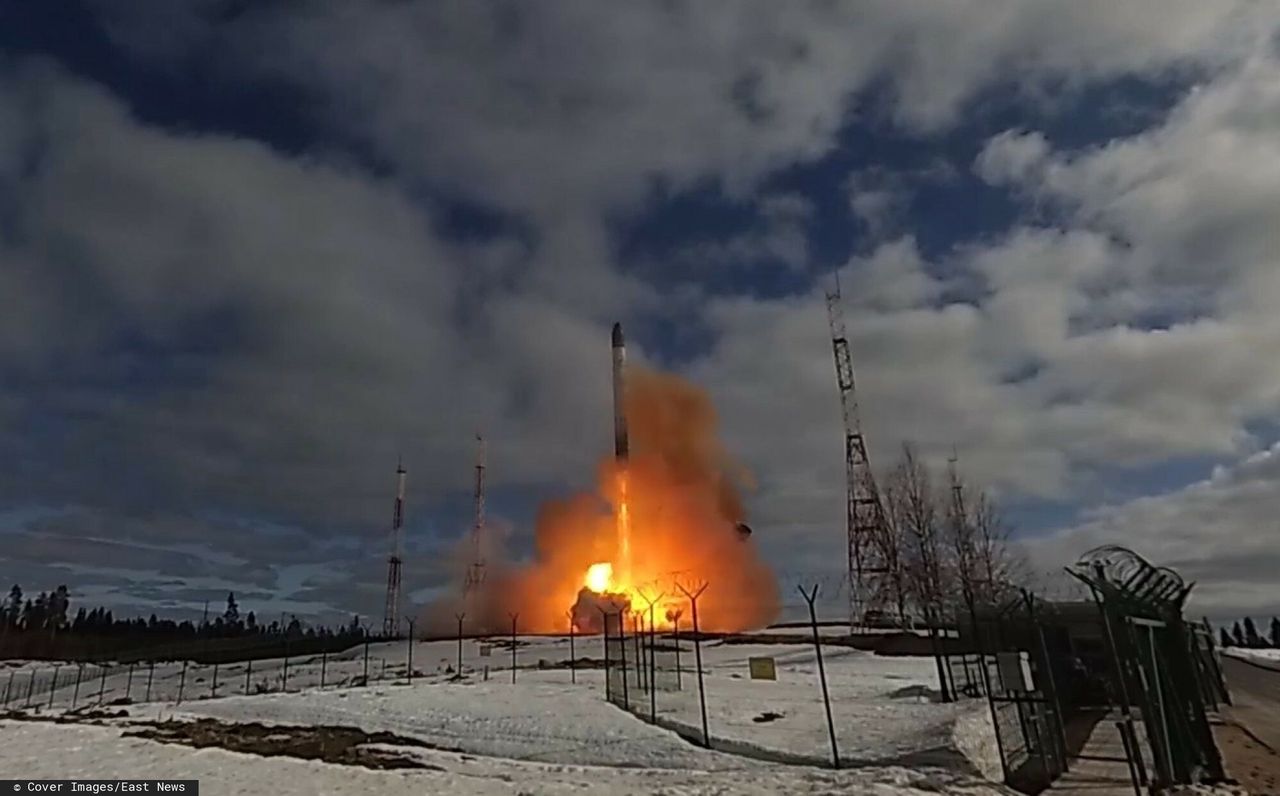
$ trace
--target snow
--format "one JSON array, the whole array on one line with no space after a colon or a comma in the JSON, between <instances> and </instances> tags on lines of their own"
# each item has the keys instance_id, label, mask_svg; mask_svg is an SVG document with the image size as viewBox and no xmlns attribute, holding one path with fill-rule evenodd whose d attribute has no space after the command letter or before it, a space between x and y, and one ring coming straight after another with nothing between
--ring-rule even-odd
<instances>
[{"instance_id":1,"label":"snow","mask_svg":"<svg viewBox=\"0 0 1280 796\"><path fill-rule=\"evenodd\" d=\"M1280 664L1280 649L1274 648L1264 648L1260 649L1232 647L1222 649L1223 654L1228 655L1242 659L1269 663Z\"/></svg>"},{"instance_id":2,"label":"snow","mask_svg":"<svg viewBox=\"0 0 1280 796\"><path fill-rule=\"evenodd\" d=\"M211 748L195 749L124 736L121 727L0 721L5 743L0 746L0 770L24 779L61 778L198 779L204 792L217 796L246 796L250 794L362 796L371 792L386 796L418 796L424 793L477 794L575 794L607 792L615 796L627 794L666 794L670 796L698 796L714 794L816 794L840 792L892 796L936 796L940 794L996 796L1010 791L947 772L884 768L834 771L784 766L766 766L738 772L685 769L616 768L522 762L495 758L478 758L429 750L415 750L415 756L441 770L378 770L282 757L263 757Z\"/></svg>"},{"instance_id":3,"label":"snow","mask_svg":"<svg viewBox=\"0 0 1280 796\"><path fill-rule=\"evenodd\" d=\"M585 787L647 793L825 792L847 785L867 793L915 793L903 783L919 780L922 789L946 793L1004 793L970 775L1001 776L986 701L933 702L938 676L931 657L886 657L839 646L824 646L823 655L842 764L876 766L859 772L829 771L830 745L813 647L763 638L760 644L703 642L702 649L712 750L703 749L692 643L682 640L683 690L657 693L658 726L649 723L650 697L631 687L633 716L605 701L602 670L579 669L574 684L566 667L570 640L556 637L519 638L517 681L511 683L509 640L463 642L464 677L455 677L457 641L416 642L412 645L413 667L418 674L410 687L405 679L406 641L369 645L370 686L358 688L366 665L363 645L330 657L323 663L325 687L320 689L321 655L288 661L289 693L279 693L286 664L282 659L253 662L247 697L243 664L219 667L217 699L212 699L212 666L188 664L170 663L135 668L130 686L127 666L108 670L105 680L92 665L83 672L77 705L112 703L130 691L134 704L142 701L147 676L151 677L151 703L130 705L131 721L212 717L226 721L305 725L338 725L389 731L433 744L431 764L444 766L446 772L387 772L290 759L264 760L215 748L198 751L106 735L103 744L146 745L160 772L186 758L222 755L236 756L237 775L246 766L272 778L285 768L314 788L318 776L338 776L355 791L367 787L398 794L406 776L422 792L507 793L517 781L525 792L558 793ZM749 680L747 659L760 655L775 658L778 681ZM52 712L70 707L74 665L64 663ZM604 657L600 637L579 637L575 649L577 659ZM19 669L18 682L38 671L37 694L49 678L49 663ZM105 734L113 729L64 725L58 730ZM26 722L20 732L38 737L48 725ZM48 712L49 693L32 700L33 712ZM216 792L250 793L252 777L246 774L243 785ZM83 747L58 754L77 758ZM317 774L327 765L341 774ZM274 693L252 693L262 685ZM175 704L180 685L185 699Z\"/></svg>"}]
</instances>

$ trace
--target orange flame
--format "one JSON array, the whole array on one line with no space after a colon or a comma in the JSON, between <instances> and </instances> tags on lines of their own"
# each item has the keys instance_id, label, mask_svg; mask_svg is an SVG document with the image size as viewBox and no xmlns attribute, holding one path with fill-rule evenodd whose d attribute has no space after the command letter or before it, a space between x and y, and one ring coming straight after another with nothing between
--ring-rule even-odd
<instances>
[{"instance_id":1,"label":"orange flame","mask_svg":"<svg viewBox=\"0 0 1280 796\"><path fill-rule=\"evenodd\" d=\"M480 593L471 595L465 609L471 627L492 631L510 627L509 613L518 613L521 631L562 632L572 623L588 627L598 609L624 607L648 620L651 605L657 628L669 627L682 611L688 628L688 601L678 587L708 583L697 607L702 630L733 631L763 626L777 617L779 601L776 581L752 540L738 530L745 516L739 490L748 484L747 472L730 457L717 436L715 412L705 392L679 377L633 368L626 398L632 450L625 470L610 456L601 461L598 492L544 502L537 518L532 562L501 568L491 550L489 575ZM447 629L460 605L441 603L429 609L426 621Z\"/></svg>"}]
</instances>

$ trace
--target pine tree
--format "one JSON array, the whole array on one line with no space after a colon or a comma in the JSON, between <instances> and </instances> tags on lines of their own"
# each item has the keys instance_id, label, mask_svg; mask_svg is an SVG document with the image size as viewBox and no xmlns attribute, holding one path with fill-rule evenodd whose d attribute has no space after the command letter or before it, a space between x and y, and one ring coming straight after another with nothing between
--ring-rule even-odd
<instances>
[{"instance_id":1,"label":"pine tree","mask_svg":"<svg viewBox=\"0 0 1280 796\"><path fill-rule=\"evenodd\" d=\"M255 613L251 611L247 614L246 621L246 628L251 633L255 633L259 631Z\"/></svg>"},{"instance_id":2,"label":"pine tree","mask_svg":"<svg viewBox=\"0 0 1280 796\"><path fill-rule=\"evenodd\" d=\"M233 593L228 592L226 609L223 615L223 618L226 624L234 626L239 624L240 618L237 604Z\"/></svg>"},{"instance_id":3,"label":"pine tree","mask_svg":"<svg viewBox=\"0 0 1280 796\"><path fill-rule=\"evenodd\" d=\"M17 625L20 617L23 604L23 592L21 588L18 584L14 584L11 589L7 601L7 607L5 613L5 619L9 625Z\"/></svg>"},{"instance_id":4,"label":"pine tree","mask_svg":"<svg viewBox=\"0 0 1280 796\"><path fill-rule=\"evenodd\" d=\"M1242 647L1246 646L1244 633L1238 620L1233 624L1232 635L1235 642L1235 646Z\"/></svg>"},{"instance_id":5,"label":"pine tree","mask_svg":"<svg viewBox=\"0 0 1280 796\"><path fill-rule=\"evenodd\" d=\"M1271 646L1274 648L1280 649L1280 617L1273 617L1270 624L1270 636Z\"/></svg>"},{"instance_id":6,"label":"pine tree","mask_svg":"<svg viewBox=\"0 0 1280 796\"><path fill-rule=\"evenodd\" d=\"M1245 617L1244 622L1244 632L1246 645L1251 648L1258 648L1263 646L1262 641L1258 633L1255 625L1251 617Z\"/></svg>"},{"instance_id":7,"label":"pine tree","mask_svg":"<svg viewBox=\"0 0 1280 796\"><path fill-rule=\"evenodd\" d=\"M1230 635L1224 626L1220 630L1220 646L1223 648L1228 648L1233 646L1233 642Z\"/></svg>"}]
</instances>

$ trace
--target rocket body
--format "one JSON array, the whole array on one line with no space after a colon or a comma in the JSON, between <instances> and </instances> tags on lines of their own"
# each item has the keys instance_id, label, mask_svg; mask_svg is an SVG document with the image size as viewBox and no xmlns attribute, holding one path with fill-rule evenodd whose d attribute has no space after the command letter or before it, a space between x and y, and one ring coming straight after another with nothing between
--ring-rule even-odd
<instances>
[{"instance_id":1,"label":"rocket body","mask_svg":"<svg viewBox=\"0 0 1280 796\"><path fill-rule=\"evenodd\" d=\"M625 404L626 392L626 381L625 377L626 363L625 341L620 323L614 323L612 330L613 405L614 417L615 447L615 458L620 463L625 464L629 456L629 442Z\"/></svg>"}]
</instances>

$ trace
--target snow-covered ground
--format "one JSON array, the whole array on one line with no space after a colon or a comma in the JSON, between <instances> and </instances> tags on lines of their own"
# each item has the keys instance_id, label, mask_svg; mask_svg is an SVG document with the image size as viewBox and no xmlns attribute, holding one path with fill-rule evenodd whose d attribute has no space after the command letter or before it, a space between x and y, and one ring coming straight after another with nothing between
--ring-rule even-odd
<instances>
[{"instance_id":1,"label":"snow-covered ground","mask_svg":"<svg viewBox=\"0 0 1280 796\"><path fill-rule=\"evenodd\" d=\"M333 794L337 796L418 796L424 793L475 794L665 794L669 796L699 796L703 794L809 794L852 793L882 796L937 796L943 794L998 796L1010 791L950 772L884 768L834 771L792 766L760 766L738 771L668 768L597 767L576 764L550 764L477 757L430 750L415 750L416 757L435 769L382 770L281 757L264 757L212 748L196 749L124 736L120 727L0 721L5 744L0 744L0 770L22 779L61 778L198 779L203 792L218 796Z\"/></svg>"},{"instance_id":2,"label":"snow-covered ground","mask_svg":"<svg viewBox=\"0 0 1280 796\"><path fill-rule=\"evenodd\" d=\"M371 644L368 653L369 686L361 687L366 655L363 646L326 658L309 656L288 661L288 693L283 693L285 661L254 661L246 690L245 665L219 666L217 699L213 699L213 667L175 664L142 667L109 669L104 679L94 666L83 670L76 706L114 703L129 694L131 721L208 718L226 721L313 726L345 726L391 732L433 744L432 762L445 772L391 773L361 769L340 775L352 784L398 792L397 778L415 778L419 791L508 792L517 784L537 794L582 789L581 780L626 792L666 793L741 792L819 792L863 785L866 793L912 793L903 783L916 776L921 789L947 793L997 793L966 773L975 770L999 776L999 762L990 760L994 742L985 702L969 701L947 705L931 701L938 677L931 658L885 657L837 646L824 646L823 655L842 763L877 766L864 772L829 772L830 745L812 645L703 643L703 664L712 752L689 741L702 738L692 643L682 642L683 690L656 693L658 727L649 723L649 695L631 689L633 716L605 702L602 670L580 669L571 683L568 638L526 637L518 643L516 683L512 684L507 640L463 641L463 677L455 677L456 641L413 643L414 686L406 682L407 642ZM13 706L25 702L24 679L37 672L32 712L59 712L70 706L77 666L63 665L55 692L46 691L51 665L16 669ZM249 758L236 766L292 770L305 781L322 762ZM158 773L188 758L238 753L168 747L154 755ZM777 681L750 680L747 660L760 655L775 658ZM60 726L57 732L100 733L103 745L160 744L109 735L119 729ZM603 659L599 637L577 638L576 658ZM52 726L28 721L15 729L25 738L41 739ZM141 703L150 677L151 702ZM896 765L918 766L915 774Z\"/></svg>"},{"instance_id":3,"label":"snow-covered ground","mask_svg":"<svg viewBox=\"0 0 1280 796\"><path fill-rule=\"evenodd\" d=\"M1280 649L1272 648L1257 649L1234 647L1229 647L1222 650L1223 654L1230 655L1241 659L1257 661L1280 665Z\"/></svg>"}]
</instances>

